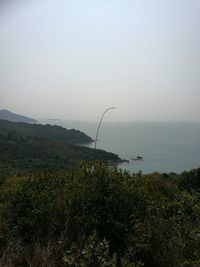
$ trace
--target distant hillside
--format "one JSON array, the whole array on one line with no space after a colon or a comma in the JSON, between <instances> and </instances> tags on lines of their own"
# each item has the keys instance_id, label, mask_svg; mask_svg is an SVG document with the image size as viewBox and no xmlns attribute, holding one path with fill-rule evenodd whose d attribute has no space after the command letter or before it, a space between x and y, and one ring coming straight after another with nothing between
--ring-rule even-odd
<instances>
[{"instance_id":1,"label":"distant hillside","mask_svg":"<svg viewBox=\"0 0 200 267\"><path fill-rule=\"evenodd\" d=\"M33 123L37 122L36 120L25 116L13 113L7 110L3 110L5 109L1 110L0 111L0 119L2 119L14 122L20 122Z\"/></svg>"},{"instance_id":2,"label":"distant hillside","mask_svg":"<svg viewBox=\"0 0 200 267\"><path fill-rule=\"evenodd\" d=\"M82 160L92 160L94 156L94 149L78 145L80 144L92 142L92 139L84 133L74 129L68 130L60 126L56 126L15 122L11 122L4 120L0 120L0 173L4 172L12 174L28 173L37 171L48 170L56 170L77 167ZM122 160L115 154L101 150L97 150L96 159L99 159L111 162L119 162Z\"/></svg>"},{"instance_id":3,"label":"distant hillside","mask_svg":"<svg viewBox=\"0 0 200 267\"><path fill-rule=\"evenodd\" d=\"M72 168L79 166L80 162L83 160L92 160L94 156L94 149L73 144L65 143L67 142L53 140L40 137L30 136L26 136L26 137L10 133L7 136L0 134L0 173L3 172L10 174L22 174L31 173L37 171L52 170L56 170ZM115 154L111 153L101 150L97 150L96 159L114 162L120 161L119 157Z\"/></svg>"},{"instance_id":4,"label":"distant hillside","mask_svg":"<svg viewBox=\"0 0 200 267\"><path fill-rule=\"evenodd\" d=\"M47 138L56 141L62 141L67 143L76 144L91 143L92 139L88 136L82 132L74 129L68 130L60 126L54 125L54 126L47 124L48 125L35 124L31 124L19 122L11 122L4 120L0 120L0 134L5 135L3 136L11 135L16 137L17 136L30 137L32 136L42 138Z\"/></svg>"}]
</instances>

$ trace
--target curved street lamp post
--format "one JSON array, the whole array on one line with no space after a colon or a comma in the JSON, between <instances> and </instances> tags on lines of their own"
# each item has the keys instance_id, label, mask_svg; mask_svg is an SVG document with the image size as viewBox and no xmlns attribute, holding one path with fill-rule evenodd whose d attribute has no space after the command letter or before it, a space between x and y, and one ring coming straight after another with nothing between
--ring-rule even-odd
<instances>
[{"instance_id":1,"label":"curved street lamp post","mask_svg":"<svg viewBox=\"0 0 200 267\"><path fill-rule=\"evenodd\" d=\"M93 159L96 159L96 148L98 139L98 135L101 124L104 116L109 110L116 109L116 107L110 107L106 109L103 113L100 119L97 130L96 134L95 143L95 158Z\"/></svg>"}]
</instances>

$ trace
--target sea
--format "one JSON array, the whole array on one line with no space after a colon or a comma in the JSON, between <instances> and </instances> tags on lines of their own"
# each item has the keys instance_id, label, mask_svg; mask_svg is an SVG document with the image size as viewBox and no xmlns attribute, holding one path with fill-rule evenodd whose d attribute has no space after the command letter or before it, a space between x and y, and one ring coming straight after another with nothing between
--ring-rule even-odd
<instances>
[{"instance_id":1,"label":"sea","mask_svg":"<svg viewBox=\"0 0 200 267\"><path fill-rule=\"evenodd\" d=\"M133 122L103 122L100 127L97 144L97 148L118 154L120 158L130 160L117 166L122 169L127 170L131 173L137 173L139 170L146 174L155 172L166 173L172 172L179 173L200 167L200 122L189 122L185 121L177 122L172 121L162 122L153 122L135 121ZM95 140L96 130L97 132L98 122L77 121L67 120L43 120L42 123L54 124L62 126L68 129L77 129L85 133ZM134 160L138 157L142 157L142 160ZM89 145L90 147L94 147L94 143Z\"/></svg>"}]
</instances>

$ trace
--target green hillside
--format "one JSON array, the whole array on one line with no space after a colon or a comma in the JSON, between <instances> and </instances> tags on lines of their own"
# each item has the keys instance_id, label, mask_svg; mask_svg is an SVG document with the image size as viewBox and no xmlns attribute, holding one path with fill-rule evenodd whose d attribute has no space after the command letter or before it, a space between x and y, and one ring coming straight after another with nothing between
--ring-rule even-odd
<instances>
[{"instance_id":1,"label":"green hillside","mask_svg":"<svg viewBox=\"0 0 200 267\"><path fill-rule=\"evenodd\" d=\"M94 149L78 145L77 143L83 143L91 141L90 137L79 131L75 130L67 130L58 126L43 125L20 123L13 123L5 121L0 121L0 171L12 174L23 174L38 171L63 169L76 167L84 160L91 160L94 156ZM101 150L97 150L96 158L99 159L109 161L120 161L119 157L115 154Z\"/></svg>"},{"instance_id":2,"label":"green hillside","mask_svg":"<svg viewBox=\"0 0 200 267\"><path fill-rule=\"evenodd\" d=\"M60 126L54 125L54 126L47 124L48 125L35 124L31 124L19 122L12 122L4 120L0 120L0 134L4 135L5 136L9 135L16 136L31 137L31 136L43 138L48 138L52 140L61 141L62 141L73 144L78 144L88 143L92 142L92 139L88 136L82 132L74 129L68 130Z\"/></svg>"}]
</instances>

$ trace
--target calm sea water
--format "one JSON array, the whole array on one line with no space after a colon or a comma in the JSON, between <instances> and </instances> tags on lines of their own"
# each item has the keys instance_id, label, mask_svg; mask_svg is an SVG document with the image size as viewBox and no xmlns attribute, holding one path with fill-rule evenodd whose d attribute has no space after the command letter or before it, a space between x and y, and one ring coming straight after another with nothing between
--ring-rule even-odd
<instances>
[{"instance_id":1,"label":"calm sea water","mask_svg":"<svg viewBox=\"0 0 200 267\"><path fill-rule=\"evenodd\" d=\"M185 170L191 170L189 169L200 167L200 123L184 122L146 122L110 123L106 122L101 125L99 133L99 140L96 147L102 149L118 154L121 158L129 160L138 156L142 156L145 161L130 161L130 163L124 163L119 165L120 168L128 170L131 172L138 172L140 169L143 173L162 172L175 172L179 173ZM58 121L48 121L48 123L61 125L69 129L75 128L84 132L95 139L97 124L98 123L73 121ZM95 145L92 143L91 147Z\"/></svg>"}]
</instances>

